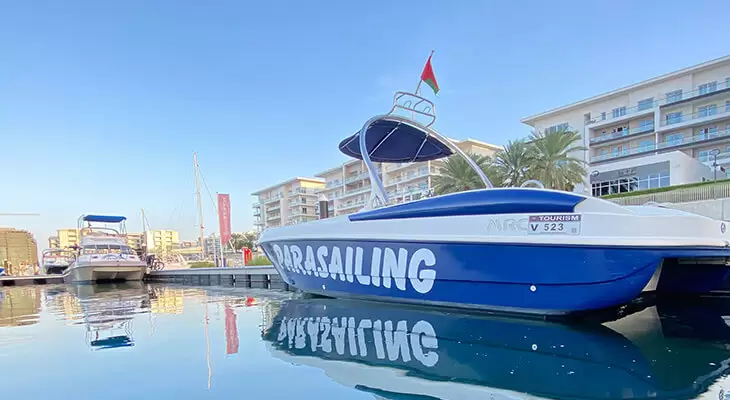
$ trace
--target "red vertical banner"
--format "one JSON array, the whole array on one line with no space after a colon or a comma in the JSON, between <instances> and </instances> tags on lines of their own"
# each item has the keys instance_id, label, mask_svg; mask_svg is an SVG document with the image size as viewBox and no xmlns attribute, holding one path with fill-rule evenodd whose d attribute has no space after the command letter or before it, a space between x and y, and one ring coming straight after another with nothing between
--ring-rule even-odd
<instances>
[{"instance_id":1,"label":"red vertical banner","mask_svg":"<svg viewBox=\"0 0 730 400\"><path fill-rule=\"evenodd\" d=\"M226 355L234 354L238 353L239 343L237 328L237 317L235 312L229 304L225 304L225 325L226 347Z\"/></svg>"},{"instance_id":2,"label":"red vertical banner","mask_svg":"<svg viewBox=\"0 0 730 400\"><path fill-rule=\"evenodd\" d=\"M218 206L219 228L220 233L221 241L224 247L228 243L231 238L230 211L230 198L228 194L218 194Z\"/></svg>"}]
</instances>

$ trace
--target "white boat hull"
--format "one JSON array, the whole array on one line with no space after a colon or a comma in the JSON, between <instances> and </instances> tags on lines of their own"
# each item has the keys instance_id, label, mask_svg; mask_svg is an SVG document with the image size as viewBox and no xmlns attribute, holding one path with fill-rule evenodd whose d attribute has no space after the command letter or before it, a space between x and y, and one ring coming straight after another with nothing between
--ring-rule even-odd
<instances>
[{"instance_id":1,"label":"white boat hull","mask_svg":"<svg viewBox=\"0 0 730 400\"><path fill-rule=\"evenodd\" d=\"M97 282L98 281L141 281L145 276L147 269L147 265L127 265L112 264L108 265L73 265L64 273L64 282L69 283Z\"/></svg>"}]
</instances>

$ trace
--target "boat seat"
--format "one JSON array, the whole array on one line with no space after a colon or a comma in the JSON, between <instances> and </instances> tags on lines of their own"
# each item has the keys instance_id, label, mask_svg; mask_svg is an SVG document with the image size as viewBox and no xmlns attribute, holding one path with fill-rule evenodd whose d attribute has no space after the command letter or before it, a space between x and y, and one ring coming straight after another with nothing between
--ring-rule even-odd
<instances>
[{"instance_id":1,"label":"boat seat","mask_svg":"<svg viewBox=\"0 0 730 400\"><path fill-rule=\"evenodd\" d=\"M349 216L350 221L363 221L397 219L477 215L512 214L573 213L575 208L585 197L568 192L539 190L530 188L506 188L502 189L490 189L469 191L440 196L378 209L359 212Z\"/></svg>"}]
</instances>

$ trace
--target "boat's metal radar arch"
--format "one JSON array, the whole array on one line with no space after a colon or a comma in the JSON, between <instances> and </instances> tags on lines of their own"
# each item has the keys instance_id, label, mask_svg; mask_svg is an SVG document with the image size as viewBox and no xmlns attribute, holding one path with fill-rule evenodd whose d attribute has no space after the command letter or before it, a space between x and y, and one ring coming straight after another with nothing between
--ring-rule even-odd
<instances>
[{"instance_id":1,"label":"boat's metal radar arch","mask_svg":"<svg viewBox=\"0 0 730 400\"><path fill-rule=\"evenodd\" d=\"M521 184L520 187L528 187L531 185L532 185L541 189L544 189L544 185L538 180L533 180L528 180Z\"/></svg>"},{"instance_id":2,"label":"boat's metal radar arch","mask_svg":"<svg viewBox=\"0 0 730 400\"><path fill-rule=\"evenodd\" d=\"M384 143L403 125L419 130L425 134L420 147L413 155L412 162L418 159L420 151L430 138L433 138L464 159L477 174L487 188L493 188L493 185L481 168L462 150L451 141L431 128L436 119L435 106L430 100L412 93L399 91L395 94L392 108L388 114L379 115L371 118L364 124L358 134L360 153L368 171L370 179L373 184L369 201L365 205L366 209L378 208L387 205L389 201L389 197L377 170L372 164L371 155ZM372 125L381 120L396 122L395 127L371 150L367 151L367 134ZM418 118L426 120L421 122ZM400 115L403 113L411 115Z\"/></svg>"}]
</instances>

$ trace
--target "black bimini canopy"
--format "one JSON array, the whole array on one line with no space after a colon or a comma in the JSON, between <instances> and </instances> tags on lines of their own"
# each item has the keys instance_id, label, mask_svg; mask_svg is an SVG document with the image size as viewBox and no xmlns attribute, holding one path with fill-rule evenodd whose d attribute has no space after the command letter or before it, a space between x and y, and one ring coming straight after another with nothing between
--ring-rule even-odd
<instances>
[{"instance_id":1,"label":"black bimini canopy","mask_svg":"<svg viewBox=\"0 0 730 400\"><path fill-rule=\"evenodd\" d=\"M394 163L411 162L421 162L439 159L452 155L453 151L443 143L423 130L412 125L385 118L373 122L368 129L366 135L366 145L368 153L372 162ZM359 132L342 141L339 145L340 151L349 156L358 159L363 159L360 147Z\"/></svg>"}]
</instances>

